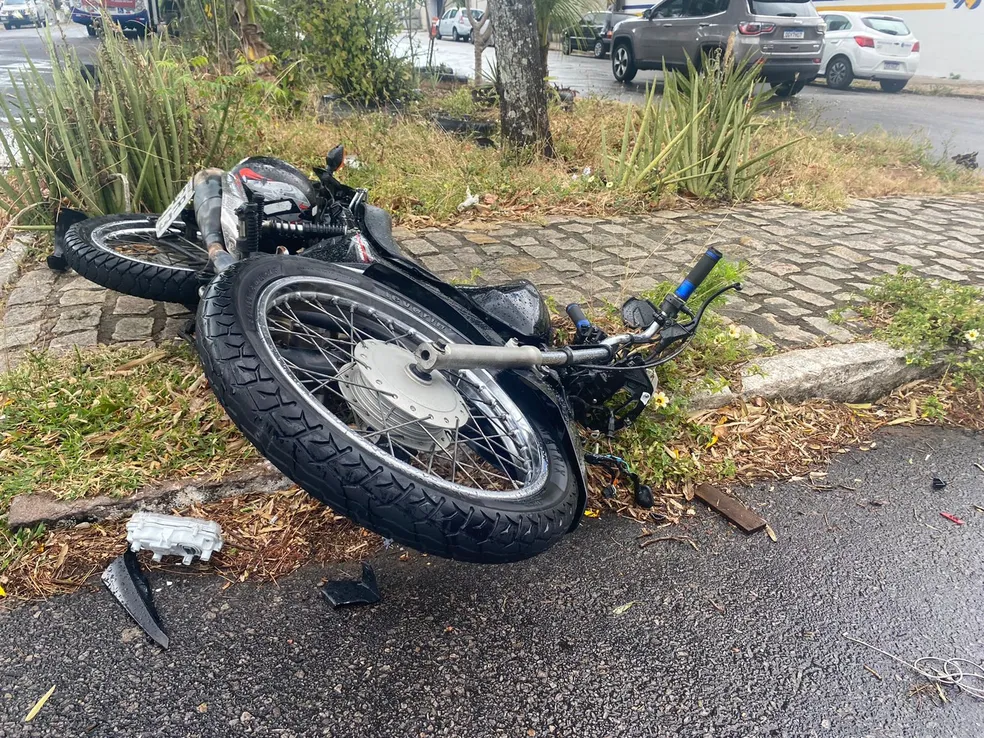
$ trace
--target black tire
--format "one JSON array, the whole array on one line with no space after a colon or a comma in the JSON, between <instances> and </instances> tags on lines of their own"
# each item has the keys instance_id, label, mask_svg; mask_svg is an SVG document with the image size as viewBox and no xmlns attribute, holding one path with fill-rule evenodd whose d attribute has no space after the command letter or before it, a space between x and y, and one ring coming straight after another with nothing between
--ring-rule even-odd
<instances>
[{"instance_id":1,"label":"black tire","mask_svg":"<svg viewBox=\"0 0 984 738\"><path fill-rule=\"evenodd\" d=\"M836 56L828 63L825 74L828 87L839 90L845 90L850 87L854 79L853 69L850 60L844 56Z\"/></svg>"},{"instance_id":2,"label":"black tire","mask_svg":"<svg viewBox=\"0 0 984 738\"><path fill-rule=\"evenodd\" d=\"M90 25L92 24L86 26L87 33L89 37L94 37L97 35L97 31L95 27L96 26Z\"/></svg>"},{"instance_id":3,"label":"black tire","mask_svg":"<svg viewBox=\"0 0 984 738\"><path fill-rule=\"evenodd\" d=\"M565 36L562 43L562 53L565 55L570 55L572 51L572 44L570 36Z\"/></svg>"},{"instance_id":4,"label":"black tire","mask_svg":"<svg viewBox=\"0 0 984 738\"><path fill-rule=\"evenodd\" d=\"M880 80L879 83L882 90L889 93L897 93L904 89L908 80L898 80L894 79L892 80Z\"/></svg>"},{"instance_id":5,"label":"black tire","mask_svg":"<svg viewBox=\"0 0 984 738\"><path fill-rule=\"evenodd\" d=\"M452 39L455 43L456 42L460 41L460 35L455 27L452 30Z\"/></svg>"},{"instance_id":6,"label":"black tire","mask_svg":"<svg viewBox=\"0 0 984 738\"><path fill-rule=\"evenodd\" d=\"M596 40L593 49L593 54L596 59L601 59L605 58L606 54L604 44L604 42L600 40Z\"/></svg>"},{"instance_id":7,"label":"black tire","mask_svg":"<svg viewBox=\"0 0 984 738\"><path fill-rule=\"evenodd\" d=\"M785 98L790 98L798 94L806 85L806 81L790 81L781 83L771 83L776 97Z\"/></svg>"},{"instance_id":8,"label":"black tire","mask_svg":"<svg viewBox=\"0 0 984 738\"><path fill-rule=\"evenodd\" d=\"M443 38L442 34L441 34L440 30L437 30L436 35L436 39L438 40L442 40Z\"/></svg>"},{"instance_id":9,"label":"black tire","mask_svg":"<svg viewBox=\"0 0 984 738\"><path fill-rule=\"evenodd\" d=\"M611 53L613 75L616 81L624 83L632 82L637 72L631 47L628 43L623 42L615 45Z\"/></svg>"},{"instance_id":10,"label":"black tire","mask_svg":"<svg viewBox=\"0 0 984 738\"><path fill-rule=\"evenodd\" d=\"M446 323L408 299L354 271L300 257L256 256L223 272L208 285L198 310L196 341L205 372L218 399L241 431L275 466L314 497L363 526L407 546L429 554L478 563L501 563L520 560L539 554L562 537L577 514L578 491L570 460L542 424L535 410L520 410L539 456L537 486L526 495L510 500L473 487L467 497L441 487L435 476L386 452L381 436L373 444L341 418L321 400L299 378L278 352L289 350L274 340L272 325L288 334L283 322L267 323L267 314L289 315L273 306L287 304L290 316L296 316L290 299L309 300L315 294L321 306L338 306L338 312L306 313L345 317L354 305L380 320L387 321L394 339L409 325L416 334L442 336L455 341L466 340ZM352 353L338 355L338 331L325 332L323 356L342 364ZM323 380L313 391L340 393ZM493 379L483 383L490 392L503 392ZM328 362L336 379L343 370ZM524 398L512 398L514 410ZM299 324L285 321L289 330ZM363 336L353 327L350 335ZM355 342L346 337L350 351Z\"/></svg>"},{"instance_id":11,"label":"black tire","mask_svg":"<svg viewBox=\"0 0 984 738\"><path fill-rule=\"evenodd\" d=\"M200 287L203 282L202 272L208 265L208 255L200 245L201 258L192 252L185 265L168 265L144 260L107 248L107 242L114 236L118 238L125 232L136 230L151 240L156 216L150 215L111 215L86 220L76 224L66 233L65 258L69 266L82 276L99 285L126 294L148 299L191 305L198 304ZM185 241L178 241L182 249L190 249ZM167 233L162 241L166 246L169 239Z\"/></svg>"},{"instance_id":12,"label":"black tire","mask_svg":"<svg viewBox=\"0 0 984 738\"><path fill-rule=\"evenodd\" d=\"M12 28L11 24L6 23L2 24L4 25L5 30L10 31Z\"/></svg>"}]
</instances>

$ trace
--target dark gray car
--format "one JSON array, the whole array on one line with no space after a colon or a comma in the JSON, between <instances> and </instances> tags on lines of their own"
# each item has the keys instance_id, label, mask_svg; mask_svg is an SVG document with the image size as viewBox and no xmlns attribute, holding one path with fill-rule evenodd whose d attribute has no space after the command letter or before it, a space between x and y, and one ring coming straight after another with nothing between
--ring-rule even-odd
<instances>
[{"instance_id":1,"label":"dark gray car","mask_svg":"<svg viewBox=\"0 0 984 738\"><path fill-rule=\"evenodd\" d=\"M687 69L688 58L699 68L702 54L718 54L727 47L730 38L734 37L734 51L737 59L761 64L763 78L775 87L778 95L793 96L818 74L823 48L825 25L810 0L664 0L643 13L641 18L624 21L615 27L612 40L612 66L615 80L629 82L640 69Z\"/></svg>"}]
</instances>

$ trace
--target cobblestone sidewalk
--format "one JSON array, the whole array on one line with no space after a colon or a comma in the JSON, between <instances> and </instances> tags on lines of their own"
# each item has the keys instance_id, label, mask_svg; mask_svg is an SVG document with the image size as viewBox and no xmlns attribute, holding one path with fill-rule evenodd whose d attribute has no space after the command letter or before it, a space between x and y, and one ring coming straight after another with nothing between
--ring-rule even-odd
<instances>
[{"instance_id":1,"label":"cobblestone sidewalk","mask_svg":"<svg viewBox=\"0 0 984 738\"><path fill-rule=\"evenodd\" d=\"M962 199L895 199L860 201L841 213L813 212L773 203L699 212L677 210L617 219L562 218L545 224L515 223L397 233L403 247L445 278L468 279L476 275L478 283L497 283L520 277L530 279L559 302L608 300L615 303L664 281L677 282L704 247L715 246L731 258L750 262L744 292L723 310L726 315L785 347L851 340L851 334L827 320L831 309L848 304L877 275L894 272L901 264L922 275L984 286L984 202ZM24 272L7 295L0 342L0 357L15 357L28 349L57 349L119 342L155 344L173 338L190 317L182 306L158 304L106 291L73 274L58 275L39 265Z\"/></svg>"}]
</instances>

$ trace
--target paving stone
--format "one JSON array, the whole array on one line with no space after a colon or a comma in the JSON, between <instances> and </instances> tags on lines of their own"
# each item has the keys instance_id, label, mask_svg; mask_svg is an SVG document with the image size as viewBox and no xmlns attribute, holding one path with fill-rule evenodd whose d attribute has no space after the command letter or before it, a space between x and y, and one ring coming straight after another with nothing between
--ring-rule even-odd
<instances>
[{"instance_id":1,"label":"paving stone","mask_svg":"<svg viewBox=\"0 0 984 738\"><path fill-rule=\"evenodd\" d=\"M447 231L438 231L438 232L427 234L427 240L441 247L453 247L461 245L461 239L456 235Z\"/></svg>"},{"instance_id":2,"label":"paving stone","mask_svg":"<svg viewBox=\"0 0 984 738\"><path fill-rule=\"evenodd\" d=\"M583 273L585 268L570 259L550 259L545 263L551 268L562 273ZM606 275L610 277L614 275Z\"/></svg>"},{"instance_id":3,"label":"paving stone","mask_svg":"<svg viewBox=\"0 0 984 738\"><path fill-rule=\"evenodd\" d=\"M21 325L0 327L0 351L6 351L17 348L32 346L36 343L40 335L41 327L39 323L35 322Z\"/></svg>"},{"instance_id":4,"label":"paving stone","mask_svg":"<svg viewBox=\"0 0 984 738\"><path fill-rule=\"evenodd\" d=\"M79 275L62 275L56 279L55 285L59 291L82 290L94 290L96 291L106 289Z\"/></svg>"},{"instance_id":5,"label":"paving stone","mask_svg":"<svg viewBox=\"0 0 984 738\"><path fill-rule=\"evenodd\" d=\"M450 257L441 254L430 256L425 256L420 259L429 270L436 272L452 272L458 269L458 265Z\"/></svg>"},{"instance_id":6,"label":"paving stone","mask_svg":"<svg viewBox=\"0 0 984 738\"><path fill-rule=\"evenodd\" d=\"M484 252L490 256L495 257L510 256L518 253L516 248L514 247L503 244L498 244L496 245L488 245L482 247Z\"/></svg>"},{"instance_id":7,"label":"paving stone","mask_svg":"<svg viewBox=\"0 0 984 738\"><path fill-rule=\"evenodd\" d=\"M101 304L105 301L107 290L100 290L96 291L90 290L71 290L62 293L58 304L64 306L87 305L94 305Z\"/></svg>"},{"instance_id":8,"label":"paving stone","mask_svg":"<svg viewBox=\"0 0 984 738\"><path fill-rule=\"evenodd\" d=\"M818 308L828 308L834 305L832 301L823 297L818 294L801 290L788 290L785 295L799 301L805 305Z\"/></svg>"},{"instance_id":9,"label":"paving stone","mask_svg":"<svg viewBox=\"0 0 984 738\"><path fill-rule=\"evenodd\" d=\"M427 255L436 254L440 252L435 247L423 239L411 239L401 242L401 246L415 256L420 257Z\"/></svg>"},{"instance_id":10,"label":"paving stone","mask_svg":"<svg viewBox=\"0 0 984 738\"><path fill-rule=\"evenodd\" d=\"M536 245L528 246L521 247L523 251L530 256L537 259L549 259L558 257L556 250L544 246Z\"/></svg>"},{"instance_id":11,"label":"paving stone","mask_svg":"<svg viewBox=\"0 0 984 738\"><path fill-rule=\"evenodd\" d=\"M113 313L116 315L144 315L152 311L155 305L154 301L128 295L121 295L116 301Z\"/></svg>"},{"instance_id":12,"label":"paving stone","mask_svg":"<svg viewBox=\"0 0 984 738\"><path fill-rule=\"evenodd\" d=\"M594 226L581 223L570 223L559 225L559 228L567 232L585 234L590 233L594 230Z\"/></svg>"},{"instance_id":13,"label":"paving stone","mask_svg":"<svg viewBox=\"0 0 984 738\"><path fill-rule=\"evenodd\" d=\"M149 340L152 336L154 320L150 317L123 317L117 322L112 335L114 340L124 342Z\"/></svg>"},{"instance_id":14,"label":"paving stone","mask_svg":"<svg viewBox=\"0 0 984 738\"><path fill-rule=\"evenodd\" d=\"M843 343L852 341L855 337L851 333L842 327L835 324L823 317L818 316L804 317L805 322L835 341Z\"/></svg>"},{"instance_id":15,"label":"paving stone","mask_svg":"<svg viewBox=\"0 0 984 738\"><path fill-rule=\"evenodd\" d=\"M44 306L39 304L23 304L10 307L3 316L3 323L7 326L17 326L40 321L44 312Z\"/></svg>"},{"instance_id":16,"label":"paving stone","mask_svg":"<svg viewBox=\"0 0 984 738\"><path fill-rule=\"evenodd\" d=\"M821 278L810 275L791 275L789 279L812 290L822 293L832 293L837 290L837 286Z\"/></svg>"},{"instance_id":17,"label":"paving stone","mask_svg":"<svg viewBox=\"0 0 984 738\"><path fill-rule=\"evenodd\" d=\"M542 263L527 257L520 256L501 259L499 263L503 270L514 277L523 277L541 269Z\"/></svg>"},{"instance_id":18,"label":"paving stone","mask_svg":"<svg viewBox=\"0 0 984 738\"><path fill-rule=\"evenodd\" d=\"M838 280L843 278L844 272L832 268L827 266L820 266L816 267L812 267L806 270L808 274L830 280Z\"/></svg>"},{"instance_id":19,"label":"paving stone","mask_svg":"<svg viewBox=\"0 0 984 738\"><path fill-rule=\"evenodd\" d=\"M504 239L511 244L518 247L531 246L539 245L539 241L536 239L529 236L520 236L516 237Z\"/></svg>"},{"instance_id":20,"label":"paving stone","mask_svg":"<svg viewBox=\"0 0 984 738\"><path fill-rule=\"evenodd\" d=\"M175 303L164 303L165 314L170 317L177 316L182 316L191 315L186 306Z\"/></svg>"},{"instance_id":21,"label":"paving stone","mask_svg":"<svg viewBox=\"0 0 984 738\"><path fill-rule=\"evenodd\" d=\"M22 287L30 289L35 289L43 287L49 287L53 285L57 277L57 273L47 268L39 268L25 273L17 280L16 287Z\"/></svg>"},{"instance_id":22,"label":"paving stone","mask_svg":"<svg viewBox=\"0 0 984 738\"><path fill-rule=\"evenodd\" d=\"M43 303L51 291L51 286L43 287L15 287L6 297L4 301L7 307L30 304Z\"/></svg>"},{"instance_id":23,"label":"paving stone","mask_svg":"<svg viewBox=\"0 0 984 738\"><path fill-rule=\"evenodd\" d=\"M607 253L585 249L585 250L580 251L570 254L571 258L590 264L593 264L611 258Z\"/></svg>"},{"instance_id":24,"label":"paving stone","mask_svg":"<svg viewBox=\"0 0 984 738\"><path fill-rule=\"evenodd\" d=\"M648 256L647 252L641 250L633 246L625 245L606 248L605 250L619 258L625 260L632 260L643 259Z\"/></svg>"},{"instance_id":25,"label":"paving stone","mask_svg":"<svg viewBox=\"0 0 984 738\"><path fill-rule=\"evenodd\" d=\"M96 305L84 305L70 308L62 311L52 329L52 334L59 335L82 332L98 327L102 313L101 307Z\"/></svg>"},{"instance_id":26,"label":"paving stone","mask_svg":"<svg viewBox=\"0 0 984 738\"><path fill-rule=\"evenodd\" d=\"M98 342L96 329L58 336L51 340L48 347L49 351L58 352L76 348L84 348L96 346Z\"/></svg>"},{"instance_id":27,"label":"paving stone","mask_svg":"<svg viewBox=\"0 0 984 738\"><path fill-rule=\"evenodd\" d=\"M799 317L810 314L810 310L797 305L789 300L779 297L771 297L764 300L765 304L792 317Z\"/></svg>"},{"instance_id":28,"label":"paving stone","mask_svg":"<svg viewBox=\"0 0 984 738\"><path fill-rule=\"evenodd\" d=\"M479 245L485 245L498 243L498 239L492 237L481 233L472 233L466 234L465 238L470 242Z\"/></svg>"}]
</instances>

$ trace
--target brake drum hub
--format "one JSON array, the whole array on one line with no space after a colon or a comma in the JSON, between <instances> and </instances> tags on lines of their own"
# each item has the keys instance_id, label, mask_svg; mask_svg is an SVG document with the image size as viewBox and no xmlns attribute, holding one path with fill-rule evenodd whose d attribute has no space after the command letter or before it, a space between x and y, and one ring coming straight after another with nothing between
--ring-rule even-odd
<instances>
[{"instance_id":1,"label":"brake drum hub","mask_svg":"<svg viewBox=\"0 0 984 738\"><path fill-rule=\"evenodd\" d=\"M429 451L450 446L458 430L468 422L470 415L457 389L440 373L434 372L428 377L417 376L411 369L416 360L412 352L402 347L377 340L365 340L356 344L353 350L353 361L344 366L339 373L339 388L358 420L371 430L388 434L394 442L415 450Z\"/></svg>"}]
</instances>

